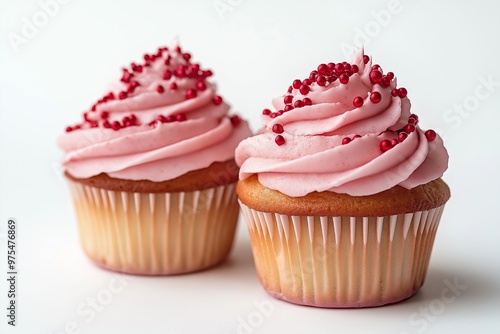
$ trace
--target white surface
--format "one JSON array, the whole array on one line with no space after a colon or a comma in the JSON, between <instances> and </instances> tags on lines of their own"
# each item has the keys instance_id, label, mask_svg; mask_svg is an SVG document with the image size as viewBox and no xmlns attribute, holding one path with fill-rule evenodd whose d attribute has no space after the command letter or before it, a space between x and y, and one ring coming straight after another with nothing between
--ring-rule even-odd
<instances>
[{"instance_id":1,"label":"white surface","mask_svg":"<svg viewBox=\"0 0 500 334\"><path fill-rule=\"evenodd\" d=\"M278 333L496 333L500 332L500 249L498 245L500 218L500 155L498 129L500 122L499 12L500 6L492 1L401 1L394 14L377 23L374 13L391 8L388 1L317 1L315 5L289 1L274 2L235 0L184 2L148 1L69 1L16 51L9 41L9 33L21 34L25 18L30 21L42 10L38 1L3 1L0 7L0 232L4 232L8 217L15 217L19 224L19 300L18 327L14 329L6 325L5 311L0 311L0 332L5 333ZM59 175L58 163L61 153L55 143L55 137L101 94L108 80L116 76L120 67L178 36L184 49L191 51L196 59L214 70L222 95L257 128L259 111L269 106L271 98L284 92L294 78L304 76L321 62L347 60L340 47L344 43L353 45L360 31L365 29L372 35L365 39L366 51L387 71L395 71L399 84L408 88L414 111L420 115L422 127L440 128L451 157L445 179L451 186L453 196L446 209L439 229L426 283L415 297L402 303L381 308L352 310L330 310L296 306L272 299L262 290L255 273L246 229L241 220L233 253L228 261L213 270L191 275L159 278L120 276L124 283L115 274L95 268L83 255L78 242L74 218L67 190ZM5 310L6 295L5 266L5 240L0 240L0 309ZM449 304L440 300L447 283L455 281L466 286ZM108 303L92 316L90 302L97 297ZM219 15L213 5L227 3L227 11ZM465 104L472 110L460 114L452 108ZM489 91L481 82L489 78L496 83ZM255 302L267 307L262 314Z\"/></svg>"}]
</instances>

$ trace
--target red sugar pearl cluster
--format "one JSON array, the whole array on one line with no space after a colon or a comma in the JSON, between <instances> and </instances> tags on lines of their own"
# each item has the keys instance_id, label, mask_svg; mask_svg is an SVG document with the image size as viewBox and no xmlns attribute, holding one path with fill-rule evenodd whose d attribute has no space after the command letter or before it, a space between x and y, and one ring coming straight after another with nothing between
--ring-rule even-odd
<instances>
[{"instance_id":1,"label":"red sugar pearl cluster","mask_svg":"<svg viewBox=\"0 0 500 334\"><path fill-rule=\"evenodd\" d=\"M382 152L386 152L405 140L408 136L410 134L415 131L419 120L417 115L411 114L408 121L408 124L404 126L401 130L398 131L398 137L391 140L387 139L380 141L380 149ZM436 139L437 135L435 131L430 129L424 133L428 141L430 142Z\"/></svg>"},{"instance_id":2,"label":"red sugar pearl cluster","mask_svg":"<svg viewBox=\"0 0 500 334\"><path fill-rule=\"evenodd\" d=\"M135 115L133 114L126 116L122 118L121 122L117 120L111 122L107 119L110 115L108 113L103 111L100 116L103 120L102 124L104 128L109 128L115 130L119 130L127 127L140 125Z\"/></svg>"},{"instance_id":3,"label":"red sugar pearl cluster","mask_svg":"<svg viewBox=\"0 0 500 334\"><path fill-rule=\"evenodd\" d=\"M407 96L407 92L406 88L402 87L400 89L396 88L392 89L391 94L394 98L395 97L399 96L401 98L405 98Z\"/></svg>"},{"instance_id":4,"label":"red sugar pearl cluster","mask_svg":"<svg viewBox=\"0 0 500 334\"><path fill-rule=\"evenodd\" d=\"M181 47L177 47L169 52L168 47L160 47L155 54L143 54L144 63L131 63L129 67L122 70L122 75L120 80L126 87L116 95L111 92L100 99L91 107L91 111L96 111L99 104L118 99L123 100L133 95L137 87L141 85L136 76L143 72L155 62L161 60L165 68L161 73L161 79L166 80L187 78L196 80L195 86L191 88L187 88L185 92L185 98L190 99L194 98L198 95L198 91L203 91L207 89L206 78L213 76L213 71L201 69L199 64L190 62L192 57L189 53L182 53ZM100 118L104 121L100 122L90 119L85 112L84 119L91 127L97 127L101 125L105 128L117 130L128 126L139 125L134 115L133 118L110 122L107 119L109 116L107 112L101 112ZM167 89L174 90L178 89L177 83L173 81L166 85L162 84L157 84L154 88L159 95L165 93ZM174 56L173 52L180 54L182 58L181 63L176 65L171 64ZM85 123L73 126L69 126L65 129L68 132L79 129L84 128ZM223 102L222 97L215 95L212 101L215 105L219 105ZM176 121L182 121L183 116L178 116L181 118ZM149 124L155 123L159 120L155 120ZM161 118L160 122L164 121Z\"/></svg>"},{"instance_id":5,"label":"red sugar pearl cluster","mask_svg":"<svg viewBox=\"0 0 500 334\"><path fill-rule=\"evenodd\" d=\"M292 83L287 92L291 93L293 89L298 89L302 95L307 95L311 89L311 85L315 83L319 86L325 86L337 80L337 79L343 84L347 84L349 81L349 77L356 73L358 73L359 69L357 65L344 62L335 64L331 62L327 64L319 64L316 70L311 71L309 77L303 80L295 79Z\"/></svg>"},{"instance_id":6,"label":"red sugar pearl cluster","mask_svg":"<svg viewBox=\"0 0 500 334\"><path fill-rule=\"evenodd\" d=\"M280 116L285 113L296 108L301 108L305 106L309 106L312 105L312 100L309 98L305 98L301 100L297 100L293 103L293 96L289 95L284 96L284 101L285 105L283 109L276 112L271 112L271 110L267 109L267 108L262 111L262 114L270 117L273 118Z\"/></svg>"},{"instance_id":7,"label":"red sugar pearl cluster","mask_svg":"<svg viewBox=\"0 0 500 334\"><path fill-rule=\"evenodd\" d=\"M344 137L342 140L342 145L345 145L349 143L355 139L360 138L361 138L361 136L357 134L352 137L353 138L348 137Z\"/></svg>"},{"instance_id":8,"label":"red sugar pearl cluster","mask_svg":"<svg viewBox=\"0 0 500 334\"><path fill-rule=\"evenodd\" d=\"M370 101L375 104L379 103L382 99L382 94L381 96L380 92L375 91L370 94ZM358 96L353 99L353 106L357 108L360 108L364 103L364 99L360 96Z\"/></svg>"},{"instance_id":9,"label":"red sugar pearl cluster","mask_svg":"<svg viewBox=\"0 0 500 334\"><path fill-rule=\"evenodd\" d=\"M277 123L273 125L272 130L274 133L278 134L275 138L275 143L279 146L281 146L285 144L285 140L283 136L281 135L284 131L283 125L278 123Z\"/></svg>"},{"instance_id":10,"label":"red sugar pearl cluster","mask_svg":"<svg viewBox=\"0 0 500 334\"><path fill-rule=\"evenodd\" d=\"M437 135L435 131L431 129L428 130L424 132L426 133L424 133L428 141L430 142L436 139Z\"/></svg>"},{"instance_id":11,"label":"red sugar pearl cluster","mask_svg":"<svg viewBox=\"0 0 500 334\"><path fill-rule=\"evenodd\" d=\"M187 119L185 114L181 113L179 114L166 116L162 115L157 116L157 119L149 123L150 126L155 127L160 123L182 122Z\"/></svg>"},{"instance_id":12,"label":"red sugar pearl cluster","mask_svg":"<svg viewBox=\"0 0 500 334\"><path fill-rule=\"evenodd\" d=\"M383 153L391 149L401 142L403 142L408 136L408 135L416 130L416 126L418 122L418 116L414 114L410 114L409 120L408 124L398 131L398 137L391 140L386 139L381 141L380 144L380 149Z\"/></svg>"},{"instance_id":13,"label":"red sugar pearl cluster","mask_svg":"<svg viewBox=\"0 0 500 334\"><path fill-rule=\"evenodd\" d=\"M170 67L172 59L172 54L168 54L162 63L167 67L163 72L161 78L164 80L170 80L174 77L179 79L188 78L197 80L195 87L186 89L185 98L190 99L197 97L197 91L204 91L206 87L205 79L213 75L212 70L202 70L199 64L193 63L190 62L192 56L188 53L183 53L179 46L172 51L181 54L184 64L179 64L175 67ZM165 47L159 48L156 54L145 54L143 57L145 61L143 65L132 63L129 70L125 68L121 80L123 83L130 83L135 73L141 73L144 67L150 67L153 63L159 59L163 59L163 53L168 52L168 48ZM124 91L120 92L119 97L121 99L127 98L133 91L135 86L129 87ZM165 91L165 87L159 83L155 88L158 93L162 95ZM171 90L176 90L178 87L176 82L171 82L168 87Z\"/></svg>"},{"instance_id":14,"label":"red sugar pearl cluster","mask_svg":"<svg viewBox=\"0 0 500 334\"><path fill-rule=\"evenodd\" d=\"M394 78L394 74L393 72L389 72L385 75L384 75L380 66L376 64L372 66L369 76L372 84L378 84L384 88L389 87L391 82Z\"/></svg>"}]
</instances>

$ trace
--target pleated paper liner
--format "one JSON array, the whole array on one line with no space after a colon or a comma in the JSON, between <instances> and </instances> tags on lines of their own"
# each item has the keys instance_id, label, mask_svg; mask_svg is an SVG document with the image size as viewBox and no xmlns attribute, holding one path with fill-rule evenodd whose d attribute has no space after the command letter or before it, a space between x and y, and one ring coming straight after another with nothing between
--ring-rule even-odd
<instances>
[{"instance_id":1,"label":"pleated paper liner","mask_svg":"<svg viewBox=\"0 0 500 334\"><path fill-rule=\"evenodd\" d=\"M243 215L247 222L256 269L262 285L274 297L293 303L318 307L341 308L374 307L396 302L409 298L418 291L424 282L435 236L444 205L428 211L379 217L340 217L294 216L256 211L240 203Z\"/></svg>"},{"instance_id":2,"label":"pleated paper liner","mask_svg":"<svg viewBox=\"0 0 500 334\"><path fill-rule=\"evenodd\" d=\"M238 217L238 203L233 184L225 185L198 191L171 193L137 193L107 190L86 185L72 180L68 180L74 204L82 246L89 257L99 265L111 270L128 273L146 275L158 275L181 274L206 269L223 261L230 251L232 244Z\"/></svg>"}]
</instances>

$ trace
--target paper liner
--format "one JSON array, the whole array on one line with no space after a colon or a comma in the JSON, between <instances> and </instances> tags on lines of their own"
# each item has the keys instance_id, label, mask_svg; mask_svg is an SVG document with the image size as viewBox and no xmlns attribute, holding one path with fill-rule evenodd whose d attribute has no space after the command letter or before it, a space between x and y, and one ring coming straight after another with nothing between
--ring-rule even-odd
<instances>
[{"instance_id":1,"label":"paper liner","mask_svg":"<svg viewBox=\"0 0 500 334\"><path fill-rule=\"evenodd\" d=\"M238 217L238 206L234 183L199 191L171 193L135 193L120 191L113 191L89 186L68 179L76 213L82 246L89 257L99 265L112 270L129 273L147 275L159 275L178 274L201 270L212 266L224 260L231 248Z\"/></svg>"},{"instance_id":2,"label":"paper liner","mask_svg":"<svg viewBox=\"0 0 500 334\"><path fill-rule=\"evenodd\" d=\"M262 285L274 297L293 303L321 307L341 308L372 307L400 301L410 297L417 292L424 282L435 236L444 205L428 211L380 217L341 217L295 216L255 211L240 202L243 215L247 222L256 269Z\"/></svg>"}]
</instances>

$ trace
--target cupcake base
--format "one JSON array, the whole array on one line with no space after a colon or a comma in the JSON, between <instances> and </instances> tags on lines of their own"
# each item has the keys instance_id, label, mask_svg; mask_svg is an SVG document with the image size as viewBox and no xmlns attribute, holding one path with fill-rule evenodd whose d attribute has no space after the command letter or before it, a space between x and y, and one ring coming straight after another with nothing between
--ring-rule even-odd
<instances>
[{"instance_id":1,"label":"cupcake base","mask_svg":"<svg viewBox=\"0 0 500 334\"><path fill-rule=\"evenodd\" d=\"M444 205L428 210L411 213L371 217L327 216L299 216L258 211L251 208L240 202L241 209L247 222L257 272L261 283L268 293L277 298L293 303L318 307L337 308L348 308L371 307L399 302L412 296L417 292L424 282L435 236Z\"/></svg>"},{"instance_id":2,"label":"cupcake base","mask_svg":"<svg viewBox=\"0 0 500 334\"><path fill-rule=\"evenodd\" d=\"M238 212L238 205L233 183L200 190L173 192L142 193L106 189L93 186L68 178L77 218L82 246L89 257L99 266L112 270L127 273L145 275L161 275L180 274L203 270L222 262L230 252L237 222Z\"/></svg>"}]
</instances>

